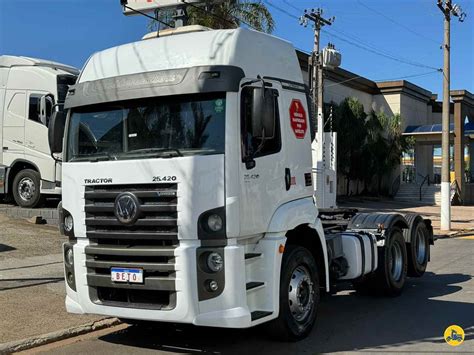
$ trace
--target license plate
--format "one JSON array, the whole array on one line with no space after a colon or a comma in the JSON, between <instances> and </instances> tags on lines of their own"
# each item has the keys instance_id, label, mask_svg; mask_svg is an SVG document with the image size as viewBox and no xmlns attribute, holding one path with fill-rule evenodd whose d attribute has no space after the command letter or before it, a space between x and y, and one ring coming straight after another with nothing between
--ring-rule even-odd
<instances>
[{"instance_id":1,"label":"license plate","mask_svg":"<svg viewBox=\"0 0 474 355\"><path fill-rule=\"evenodd\" d=\"M111 268L111 280L114 282L120 282L139 283L143 283L143 270L141 269L113 268L115 267Z\"/></svg>"}]
</instances>

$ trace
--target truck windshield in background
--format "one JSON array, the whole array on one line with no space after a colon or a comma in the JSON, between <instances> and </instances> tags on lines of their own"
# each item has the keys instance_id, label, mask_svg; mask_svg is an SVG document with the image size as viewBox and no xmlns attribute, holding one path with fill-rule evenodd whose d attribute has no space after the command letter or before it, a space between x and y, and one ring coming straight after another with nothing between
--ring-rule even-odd
<instances>
[{"instance_id":1,"label":"truck windshield in background","mask_svg":"<svg viewBox=\"0 0 474 355\"><path fill-rule=\"evenodd\" d=\"M153 158L176 156L218 154L224 154L225 120L225 93L200 95L185 95L166 97L159 97L90 106L73 110L69 122L67 142L67 161L116 160Z\"/></svg>"}]
</instances>

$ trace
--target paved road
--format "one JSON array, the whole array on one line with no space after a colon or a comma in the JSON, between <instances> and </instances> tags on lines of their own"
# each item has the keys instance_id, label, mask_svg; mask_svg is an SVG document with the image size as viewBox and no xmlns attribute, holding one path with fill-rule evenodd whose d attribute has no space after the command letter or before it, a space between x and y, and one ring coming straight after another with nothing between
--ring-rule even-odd
<instances>
[{"instance_id":1,"label":"paved road","mask_svg":"<svg viewBox=\"0 0 474 355\"><path fill-rule=\"evenodd\" d=\"M474 279L474 239L441 239L432 250L432 262L429 266L429 270L422 279L410 279L403 295L397 298L380 298L361 295L348 291L323 299L316 328L307 339L298 343L283 343L272 341L265 336L263 329L229 330L206 328L166 329L135 327L120 327L92 336L84 337L38 349L53 354L88 354L92 353L111 354L142 354L154 352L163 353L187 353L274 354L367 351L380 353L399 352L411 352L444 353L453 351L457 352L474 353ZM445 343L442 336L445 328L452 324L458 324L466 330L466 341L460 346L453 348Z\"/></svg>"}]
</instances>

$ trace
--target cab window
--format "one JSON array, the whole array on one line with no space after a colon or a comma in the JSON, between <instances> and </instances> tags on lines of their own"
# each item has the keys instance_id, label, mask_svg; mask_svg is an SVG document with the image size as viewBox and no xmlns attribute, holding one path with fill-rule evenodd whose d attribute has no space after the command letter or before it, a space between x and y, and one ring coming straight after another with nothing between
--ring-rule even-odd
<instances>
[{"instance_id":1,"label":"cab window","mask_svg":"<svg viewBox=\"0 0 474 355\"><path fill-rule=\"evenodd\" d=\"M48 126L49 124L49 120L51 116L53 108L52 101L50 100L46 100L46 116L42 119L40 112L40 107L41 99L42 95L38 94L31 94L29 100L29 106L28 119L35 122Z\"/></svg>"},{"instance_id":2,"label":"cab window","mask_svg":"<svg viewBox=\"0 0 474 355\"><path fill-rule=\"evenodd\" d=\"M241 98L241 123L242 155L242 161L245 161L249 157L256 158L277 153L281 150L281 139L278 100L278 91L274 89L265 89L265 95L269 95L273 98L275 107L275 135L271 138L253 137L251 124L253 119L252 115L253 95L253 87L246 87L242 89Z\"/></svg>"}]
</instances>

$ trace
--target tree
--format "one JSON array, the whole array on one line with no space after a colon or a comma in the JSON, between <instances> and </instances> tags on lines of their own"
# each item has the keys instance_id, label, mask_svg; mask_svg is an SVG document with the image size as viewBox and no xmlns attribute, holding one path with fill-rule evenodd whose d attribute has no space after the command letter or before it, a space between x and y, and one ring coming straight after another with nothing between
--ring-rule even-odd
<instances>
[{"instance_id":1,"label":"tree","mask_svg":"<svg viewBox=\"0 0 474 355\"><path fill-rule=\"evenodd\" d=\"M377 178L377 194L381 193L383 177L389 175L396 166L400 164L400 160L403 152L407 151L413 143L412 140L402 135L401 115L397 114L390 116L383 113L378 113L372 112L366 122L367 134L367 139L365 145L365 155L370 156L371 164L370 170Z\"/></svg>"},{"instance_id":2,"label":"tree","mask_svg":"<svg viewBox=\"0 0 474 355\"><path fill-rule=\"evenodd\" d=\"M337 142L337 157L338 155L337 167L338 173L341 173L346 179L346 194L350 194L349 190L351 181L361 179L363 172L361 167L365 158L363 155L363 147L366 136L366 129L365 124L366 116L363 105L355 98L347 98L335 108L333 116L334 122L334 128L338 135Z\"/></svg>"},{"instance_id":3,"label":"tree","mask_svg":"<svg viewBox=\"0 0 474 355\"><path fill-rule=\"evenodd\" d=\"M355 98L347 98L338 105L332 104L334 108L333 115L334 128L337 133L337 154L338 158L337 167L338 173L343 175L346 180L346 195L351 194L350 187L351 181L361 181L365 184L363 193L375 192L380 195L382 191L383 178L390 174L396 166L400 164L402 153L408 150L413 144L413 140L402 135L400 114L389 116L383 113L376 113L372 111L368 116L365 112L363 105ZM376 181L377 187L374 192L370 187ZM358 194L359 190L354 192Z\"/></svg>"},{"instance_id":4,"label":"tree","mask_svg":"<svg viewBox=\"0 0 474 355\"><path fill-rule=\"evenodd\" d=\"M243 23L247 24L259 31L269 33L273 32L275 24L272 15L266 6L261 2L244 1L234 0L228 0L223 2L202 7L188 6L187 10L189 18L188 24L196 24L216 29L222 29L237 28ZM159 11L157 17L167 23L173 22L171 11ZM159 23L153 20L149 24L150 31L159 28Z\"/></svg>"}]
</instances>

